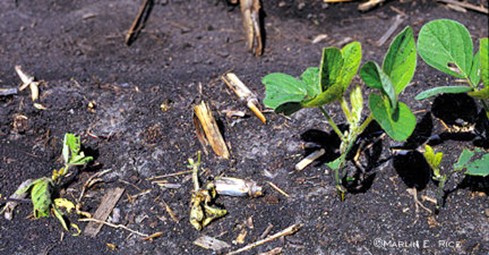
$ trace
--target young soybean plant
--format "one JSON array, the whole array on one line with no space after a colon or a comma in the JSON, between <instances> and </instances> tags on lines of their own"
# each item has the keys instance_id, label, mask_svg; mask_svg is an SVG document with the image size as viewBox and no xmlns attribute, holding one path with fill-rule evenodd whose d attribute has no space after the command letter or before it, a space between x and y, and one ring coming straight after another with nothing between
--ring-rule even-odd
<instances>
[{"instance_id":1,"label":"young soybean plant","mask_svg":"<svg viewBox=\"0 0 489 255\"><path fill-rule=\"evenodd\" d=\"M80 138L73 134L67 133L64 138L62 154L64 161L64 166L59 170L53 170L52 178L44 177L34 180L27 185L19 189L15 192L18 196L30 192L31 200L33 204L33 214L36 219L42 217L49 217L50 211L58 218L64 229L68 231L67 223L60 209L61 207L65 207L67 211L71 211L75 207L71 201L61 198L52 199L53 195L55 189L59 188L63 177L65 177L71 167L84 165L94 159L90 156L85 156L81 149L81 145ZM79 233L79 228L74 224L70 225L76 229Z\"/></svg>"},{"instance_id":2,"label":"young soybean plant","mask_svg":"<svg viewBox=\"0 0 489 255\"><path fill-rule=\"evenodd\" d=\"M423 154L426 160L433 172L432 179L438 183L437 196L437 202L436 209L438 210L443 203L443 199L445 194L445 185L446 183L452 175L458 172L463 172L465 175L485 177L489 175L489 154L483 154L480 149L476 149L473 151L466 149L463 150L459 157L458 161L453 165L453 169L447 173L442 173L441 164L443 157L443 152L435 152L433 148L426 144L425 151Z\"/></svg>"},{"instance_id":3,"label":"young soybean plant","mask_svg":"<svg viewBox=\"0 0 489 255\"><path fill-rule=\"evenodd\" d=\"M407 106L396 99L409 83L413 76L416 65L416 51L412 29L407 27L396 37L391 45L381 68L375 62L370 62L362 67L361 76L365 83L370 87L378 90L380 94L370 94L369 99L369 106L372 113L362 122L363 100L361 86L355 86L349 93L349 105L347 98L347 90L359 68L362 56L360 42L353 42L340 49L332 47L323 49L322 59L319 67L309 67L304 71L299 79L283 73L273 73L264 77L262 81L266 87L265 105L277 112L289 115L303 108L318 108L323 114L334 131L341 138L340 151L341 156L327 165L333 170L337 190L343 201L346 190L342 185L342 181L346 174L345 164L347 155L354 145L358 137L374 118L391 138L401 141L405 140L413 131L416 123L416 119ZM339 103L348 123L348 130L343 133L325 110L325 106L333 103Z\"/></svg>"},{"instance_id":4,"label":"young soybean plant","mask_svg":"<svg viewBox=\"0 0 489 255\"><path fill-rule=\"evenodd\" d=\"M419 54L424 61L430 66L438 70L457 78L465 80L468 85L454 86L443 86L432 88L418 94L415 98L421 100L444 93L450 93L454 94L463 93L468 93L468 95L480 100L489 119L489 108L488 104L489 94L489 46L487 37L480 40L479 49L474 55L473 50L473 43L469 32L466 27L456 21L445 19L440 19L429 22L421 28L418 38L418 46ZM479 84L482 80L482 86Z\"/></svg>"}]
</instances>

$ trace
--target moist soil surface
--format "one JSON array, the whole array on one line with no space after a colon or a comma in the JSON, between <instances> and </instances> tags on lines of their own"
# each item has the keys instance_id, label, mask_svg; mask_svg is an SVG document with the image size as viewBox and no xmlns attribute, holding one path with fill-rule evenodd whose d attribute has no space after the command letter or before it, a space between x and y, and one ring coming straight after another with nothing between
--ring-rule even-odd
<instances>
[{"instance_id":1,"label":"moist soil surface","mask_svg":"<svg viewBox=\"0 0 489 255\"><path fill-rule=\"evenodd\" d=\"M315 109L302 110L288 118L271 112L265 113L269 123L263 125L226 86L219 77L231 69L263 100L265 91L260 79L270 72L284 72L298 77L307 67L319 65L322 47L341 46L354 39L362 43L364 60L381 61L392 38L380 47L377 42L391 26L399 13L405 14L397 32L409 24L417 34L424 23L437 18L449 18L459 21L469 29L478 48L478 38L488 36L488 16L475 12L456 12L435 1L388 1L382 6L365 13L357 12L358 3L325 4L320 1L262 1L263 26L266 40L263 57L253 56L246 47L239 8L222 1L156 1L144 28L130 47L124 45L124 37L138 10L141 1L126 0L116 1L0 1L0 88L19 87L20 81L13 68L20 64L26 72L43 81L39 101L46 109L41 111L33 106L28 89L13 95L0 97L0 193L2 206L23 180L51 176L52 170L62 167L61 149L64 133L71 132L81 136L85 152L95 158L94 163L76 170L59 192L60 196L75 200L90 177L97 172L109 170L98 183L88 188L81 202L83 211L94 213L105 193L118 186L126 190L116 207L120 214L118 223L145 234L162 233L153 240L146 240L126 230L104 226L97 237L73 236L65 231L54 217L32 220L32 203L27 200L19 203L12 221L0 220L0 254L216 254L192 243L200 236L207 235L226 242L232 246L222 252L232 251L257 240L270 225L271 235L293 224L303 224L297 233L259 246L242 254L257 254L281 246L283 254L489 254L488 178L468 178L456 173L447 184L448 194L442 207L436 212L434 204L422 197L436 198L436 184L431 180L430 171L418 148L431 137L438 137L432 144L436 150L446 153L442 167L448 172L463 148L487 148L487 140L459 130L461 124L481 126L478 104L466 96L441 96L433 100L415 101L413 96L431 86L455 84L454 80L426 66L420 58L413 82L400 97L416 113L418 128L407 143L394 142L373 127L370 134L362 138L368 146L360 155L360 169L349 161L347 169L359 182L350 186L344 202L338 198L331 171L323 164L336 156L337 143L321 113ZM256 198L220 196L216 202L228 209L228 214L198 232L189 223L190 198L193 185L189 174L163 178L169 185L161 187L151 181L151 177L187 170L187 159L204 149L197 138L193 121L193 106L202 100L208 102L220 125L232 154L229 160L218 158L209 147L203 155L200 178L203 183L218 176L230 176L254 180L264 187L264 196ZM326 156L300 172L293 166L310 152L320 147L326 148ZM418 198L431 212L415 206L413 196L406 190L412 186L418 190ZM345 123L336 104L327 109L338 123ZM226 118L227 109L247 112L244 118ZM87 223L70 214L70 219L83 230ZM269 181L288 193L288 198L272 188ZM233 242L241 232L247 232L243 243ZM326 39L312 44L317 35L327 35ZM399 153L398 147L409 148L408 153ZM164 203L176 214L173 220ZM449 127L457 130L447 130L441 123L442 119Z\"/></svg>"}]
</instances>

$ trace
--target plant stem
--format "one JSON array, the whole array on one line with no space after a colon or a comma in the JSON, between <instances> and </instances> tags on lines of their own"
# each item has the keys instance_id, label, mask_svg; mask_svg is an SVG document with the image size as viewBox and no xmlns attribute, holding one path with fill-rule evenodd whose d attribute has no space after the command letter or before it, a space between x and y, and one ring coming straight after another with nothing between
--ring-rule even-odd
<instances>
[{"instance_id":1,"label":"plant stem","mask_svg":"<svg viewBox=\"0 0 489 255\"><path fill-rule=\"evenodd\" d=\"M197 192L200 188L198 177L198 171L200 166L201 160L201 153L202 152L198 151L197 156L197 160L196 162L189 160L190 164L192 167L192 178L194 186L194 190Z\"/></svg>"},{"instance_id":2,"label":"plant stem","mask_svg":"<svg viewBox=\"0 0 489 255\"><path fill-rule=\"evenodd\" d=\"M328 122L333 129L335 133L339 136L342 141L346 140L343 134L334 121L329 115L325 109L321 106L319 107L318 107L326 118Z\"/></svg>"},{"instance_id":3,"label":"plant stem","mask_svg":"<svg viewBox=\"0 0 489 255\"><path fill-rule=\"evenodd\" d=\"M489 113L489 107L485 101L483 100L485 99L480 99L480 101L483 107L486 112L486 116L489 118L489 115L487 113ZM473 84L469 77L465 77L465 78L469 84L473 89L473 91L478 91L479 89L477 88L477 84Z\"/></svg>"},{"instance_id":4,"label":"plant stem","mask_svg":"<svg viewBox=\"0 0 489 255\"><path fill-rule=\"evenodd\" d=\"M371 112L370 114L361 125L358 129L357 131L357 135L359 135L364 132L365 128L366 129L373 119L373 115Z\"/></svg>"}]
</instances>

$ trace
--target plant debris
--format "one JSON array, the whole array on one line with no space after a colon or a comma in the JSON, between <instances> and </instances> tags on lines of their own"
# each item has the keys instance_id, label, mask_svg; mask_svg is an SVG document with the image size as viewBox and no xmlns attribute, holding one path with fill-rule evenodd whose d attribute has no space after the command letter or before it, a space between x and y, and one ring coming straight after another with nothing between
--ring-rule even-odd
<instances>
[{"instance_id":1,"label":"plant debris","mask_svg":"<svg viewBox=\"0 0 489 255\"><path fill-rule=\"evenodd\" d=\"M108 191L101 200L100 205L93 216L94 219L101 221L105 221L109 216L111 212L116 205L123 193L125 189L121 188L116 188ZM96 221L92 221L85 228L84 235L92 237L96 237L100 231L103 225Z\"/></svg>"},{"instance_id":2,"label":"plant debris","mask_svg":"<svg viewBox=\"0 0 489 255\"><path fill-rule=\"evenodd\" d=\"M198 137L202 144L204 148L208 144L210 144L215 153L222 158L229 159L230 156L229 151L223 137L222 136L218 126L208 105L208 104L203 101L198 105L194 106L195 117L200 121L196 121L194 116L194 124L196 125L197 133ZM202 135L205 134L205 137Z\"/></svg>"},{"instance_id":3,"label":"plant debris","mask_svg":"<svg viewBox=\"0 0 489 255\"><path fill-rule=\"evenodd\" d=\"M216 252L225 249L232 247L227 243L221 240L205 235L198 237L193 243L196 245L205 249L208 249L216 251Z\"/></svg>"},{"instance_id":4,"label":"plant debris","mask_svg":"<svg viewBox=\"0 0 489 255\"><path fill-rule=\"evenodd\" d=\"M247 195L251 197L257 197L263 195L261 186L258 186L256 182L252 180L245 180L237 178L227 177L219 177L213 181L213 184L217 193L221 195L236 196L245 196Z\"/></svg>"},{"instance_id":5,"label":"plant debris","mask_svg":"<svg viewBox=\"0 0 489 255\"><path fill-rule=\"evenodd\" d=\"M200 187L198 176L198 171L200 167L201 159L201 154L199 150L197 157L197 162L190 158L189 160L189 165L193 170L192 176L192 180L194 185L194 189L192 193L191 200L191 207L189 220L192 225L196 230L202 230L206 226L216 219L224 216L228 212L224 209L222 209L214 205L213 204L217 194L216 190L214 185L207 185L203 188Z\"/></svg>"}]
</instances>

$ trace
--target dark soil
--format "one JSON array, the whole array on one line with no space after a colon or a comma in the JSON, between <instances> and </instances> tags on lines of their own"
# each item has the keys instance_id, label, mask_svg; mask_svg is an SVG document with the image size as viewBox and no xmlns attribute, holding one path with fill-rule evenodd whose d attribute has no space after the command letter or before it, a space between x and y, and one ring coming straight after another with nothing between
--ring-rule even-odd
<instances>
[{"instance_id":1,"label":"dark soil","mask_svg":"<svg viewBox=\"0 0 489 255\"><path fill-rule=\"evenodd\" d=\"M54 218L35 220L28 218L33 206L26 202L18 206L13 221L0 220L0 254L213 254L193 244L194 239L204 234L231 243L244 227L247 231L245 244L258 240L265 229L272 223L274 233L295 223L303 224L301 230L294 235L263 245L243 254L256 254L281 246L284 254L489 254L488 180L455 175L446 186L451 190L437 215L422 210L416 213L412 197L406 190L410 185L419 188L418 196L435 197L436 184L432 182L421 154L415 150L405 155L393 155L389 147L404 146L385 137L368 151L371 156L370 167L362 187L353 187L343 203L336 194L333 177L324 164L319 163L298 172L292 168L306 153L302 145L314 142L314 137L324 137L334 143L328 125L316 110L301 110L290 119L271 113L267 114L269 124L263 125L254 116L237 120L225 118L224 110L247 110L218 78L231 69L263 99L265 93L260 78L271 72L285 72L298 76L306 67L318 65L322 47L340 44L347 36L362 43L364 60L381 60L388 46L377 47L376 42L391 25L398 11L408 14L401 27L411 25L417 33L424 23L436 18L452 18L466 25L475 39L488 36L488 16L473 12L461 13L450 10L435 1L389 1L383 6L366 13L356 11L357 3L326 5L319 1L263 1L266 46L263 57L255 57L246 49L239 8L227 5L224 1L157 1L143 31L129 48L124 43L124 37L142 1L65 1L48 0L24 1L5 0L0 2L0 88L17 87L20 81L14 70L14 65L22 65L25 71L44 81L40 102L48 109L40 111L33 107L28 90L13 96L0 97L0 192L2 205L24 179L50 176L53 169L61 167L60 152L64 132L80 134L88 154L95 156L95 163L79 171L60 195L74 200L87 179L97 171L112 169L101 182L90 189L83 201L83 209L93 214L107 189L125 187L125 195L117 205L122 215L121 223L135 230L149 234L161 231L164 235L152 241L144 241L124 230L104 227L97 238L75 237L65 232ZM251 199L220 196L218 200L230 213L199 232L190 225L188 219L191 182L189 175L166 179L171 183L182 184L179 189L162 189L146 179L154 176L186 170L187 160L202 148L195 135L192 105L206 99L222 124L226 140L230 145L232 160L223 160L210 153L203 157L204 171L202 181L220 175L254 179L265 188L265 197ZM414 95L431 86L452 84L453 80L429 68L420 59L413 83L400 98L412 108L421 124L409 144L413 150L433 134L440 134L440 140L432 142L436 149L446 153L443 167L448 171L462 149L488 144L469 135L455 135L443 130L438 118L444 118L452 125L477 122L477 105L466 98L442 98L420 102L413 99ZM269 187L269 180L291 195L287 198ZM173 221L166 210L163 201L176 212L179 222ZM311 44L312 39L321 33L329 36L323 43ZM341 123L339 106L328 110ZM131 200L127 198L149 189L149 193ZM90 100L97 104L94 113L87 108ZM170 106L166 112L159 109L162 102ZM114 252L107 247L108 243L118 246ZM424 201L424 205L434 210L432 202ZM350 173L355 173L354 165L350 164ZM251 217L253 225L244 224ZM83 229L87 223L77 222ZM244 246L239 244L229 250Z\"/></svg>"}]
</instances>

